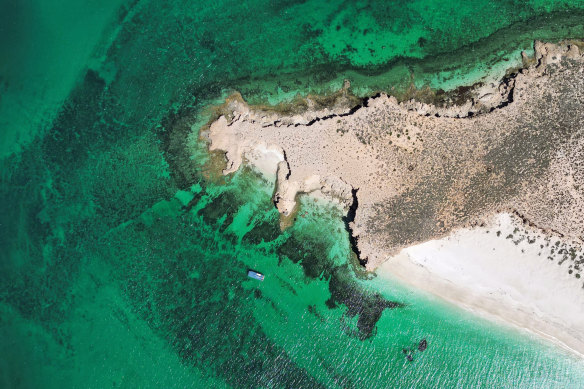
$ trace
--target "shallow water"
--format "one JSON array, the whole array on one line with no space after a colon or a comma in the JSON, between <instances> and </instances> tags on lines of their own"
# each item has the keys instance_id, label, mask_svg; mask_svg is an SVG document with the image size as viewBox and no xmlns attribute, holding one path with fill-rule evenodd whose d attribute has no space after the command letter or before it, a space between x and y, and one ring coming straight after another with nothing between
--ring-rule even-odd
<instances>
[{"instance_id":1,"label":"shallow water","mask_svg":"<svg viewBox=\"0 0 584 389\"><path fill-rule=\"evenodd\" d=\"M206 121L201 109L235 88L253 102L280 101L301 93L333 91L348 76L356 93L365 95L379 89L403 91L410 85L451 88L481 79L493 66L530 47L532 40L583 36L584 2L426 2L279 2L214 2L210 4L146 1L108 2L80 11L65 2L49 5L0 3L2 26L0 89L1 162L0 191L0 341L7 357L0 359L0 387L583 387L583 362L524 333L490 324L420 293L361 272L351 252L340 211L304 198L294 226L281 234L277 213L270 200L271 186L247 170L219 182L209 179L209 162L201 144L185 148L192 125ZM413 352L414 362L408 362L401 350L413 348L425 337L428 350ZM267 274L262 284L246 277L248 267Z\"/></svg>"}]
</instances>

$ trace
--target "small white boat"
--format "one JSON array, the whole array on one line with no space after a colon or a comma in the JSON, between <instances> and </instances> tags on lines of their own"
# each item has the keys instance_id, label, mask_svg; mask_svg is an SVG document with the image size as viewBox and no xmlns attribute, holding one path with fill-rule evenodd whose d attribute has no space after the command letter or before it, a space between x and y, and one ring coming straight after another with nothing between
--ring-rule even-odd
<instances>
[{"instance_id":1,"label":"small white boat","mask_svg":"<svg viewBox=\"0 0 584 389\"><path fill-rule=\"evenodd\" d=\"M253 270L248 270L248 276L251 278L258 279L256 280L263 281L264 279L264 275L260 273Z\"/></svg>"}]
</instances>

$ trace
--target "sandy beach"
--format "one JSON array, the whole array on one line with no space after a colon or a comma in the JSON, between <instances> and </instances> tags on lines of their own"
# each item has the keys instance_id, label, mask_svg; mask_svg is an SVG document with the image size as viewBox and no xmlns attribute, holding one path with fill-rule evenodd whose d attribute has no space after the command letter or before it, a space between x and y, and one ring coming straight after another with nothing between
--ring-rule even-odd
<instances>
[{"instance_id":1,"label":"sandy beach","mask_svg":"<svg viewBox=\"0 0 584 389\"><path fill-rule=\"evenodd\" d=\"M565 242L555 237L546 237L537 231L525 227L518 218L506 213L495 215L488 225L471 229L462 229L445 238L427 242L407 248L377 268L378 276L389 278L395 277L403 283L438 296L450 302L487 318L512 324L544 337L580 356L584 356L584 305L583 280L568 272L582 256L582 247Z\"/></svg>"}]
</instances>

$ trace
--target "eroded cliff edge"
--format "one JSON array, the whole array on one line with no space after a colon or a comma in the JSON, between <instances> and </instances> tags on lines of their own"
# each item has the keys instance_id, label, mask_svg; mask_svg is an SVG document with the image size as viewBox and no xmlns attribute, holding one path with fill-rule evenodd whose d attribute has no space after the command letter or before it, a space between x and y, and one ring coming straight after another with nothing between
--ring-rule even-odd
<instances>
[{"instance_id":1,"label":"eroded cliff edge","mask_svg":"<svg viewBox=\"0 0 584 389\"><path fill-rule=\"evenodd\" d=\"M478 86L467 93L464 101L438 106L412 100L400 103L394 98L382 93L356 104L345 88L325 107L307 98L300 109L282 113L267 108L251 107L235 95L220 108L222 115L201 135L209 138L211 150L224 150L228 162L224 175L237 170L245 158L258 163L267 152L277 178L274 202L283 215L291 214L298 193L319 192L341 201L348 207L358 198L358 206L350 227L363 262L371 270L404 247L444 235L458 228L481 222L494 212L508 210L515 212L540 229L552 231L571 239L582 240L584 236L584 59L578 42L565 42L557 45L535 42L535 58L525 58L526 67L496 84Z\"/></svg>"}]
</instances>

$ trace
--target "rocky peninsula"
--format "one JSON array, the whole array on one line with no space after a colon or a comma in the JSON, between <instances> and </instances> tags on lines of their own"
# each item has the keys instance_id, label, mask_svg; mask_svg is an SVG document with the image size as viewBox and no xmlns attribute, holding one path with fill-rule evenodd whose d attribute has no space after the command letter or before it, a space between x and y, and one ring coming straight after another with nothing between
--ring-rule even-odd
<instances>
[{"instance_id":1,"label":"rocky peninsula","mask_svg":"<svg viewBox=\"0 0 584 389\"><path fill-rule=\"evenodd\" d=\"M527 318L536 313L540 319L537 326L529 320L518 320L522 326L555 339L580 353L584 353L584 339L576 333L584 333L584 294L580 277L584 260L582 245L584 237L584 47L580 41L567 41L557 44L534 42L534 57L523 54L523 68L510 72L502 81L479 84L452 92L434 93L431 98L400 101L384 93L358 100L350 92L349 82L340 92L326 98L309 96L288 107L251 107L238 95L232 95L218 110L217 119L200 133L209 140L209 149L224 151L227 164L223 174L235 172L245 161L275 181L274 204L284 217L294 212L298 195L309 194L326 197L337 202L352 214L347 227L360 262L372 271L388 260L387 270L407 282L409 277L426 282L426 290L460 304L453 296L472 289L482 271L469 274L467 284L456 277L449 280L446 273L459 267L477 247L470 245L466 253L455 255L446 272L441 265L427 266L410 253L409 265L402 260L410 248L457 233L472 233L473 229L494 230L502 217L512 217L513 231L522 225L540 239L548 239L546 245L533 237L526 240L541 247L519 264L512 259L501 262L499 257L488 256L477 266L492 270L494 274L478 294L483 298L502 285L513 284L504 267L527 266L523 281L521 291L511 304L502 297L487 303L479 298L468 304L475 308L485 305L505 308L490 309L509 322L515 309L524 309ZM551 308L556 302L548 300L544 307L533 308L525 301L536 301L543 290L548 294L563 277L569 280L569 292L557 294L557 299L569 312L559 313ZM557 248L543 254L553 236ZM545 266L546 261L566 266ZM436 276L423 276L420 269ZM507 252L503 258L510 258L515 254ZM544 262L532 259L543 255ZM417 288L421 282L411 282Z\"/></svg>"},{"instance_id":2,"label":"rocky peninsula","mask_svg":"<svg viewBox=\"0 0 584 389\"><path fill-rule=\"evenodd\" d=\"M470 91L464 104L438 106L412 100L401 102L383 93L363 100L360 105L352 105L356 99L343 89L322 108L309 97L294 111L280 113L273 109L250 107L237 95L230 97L220 109L222 114L203 135L210 139L210 150L224 150L228 163L224 175L237 170L245 158L264 171L278 174L274 202L283 215L291 214L296 204L296 196L301 193L323 193L350 206L355 190L359 205L351 228L358 242L361 259L371 270L405 247L447 234L454 229L481 223L494 212L506 210L519 214L529 223L547 231L555 231L568 238L583 240L584 234L584 60L577 43L556 45L535 42L535 58L525 57L524 62L531 65L508 76L498 84L480 85Z\"/></svg>"}]
</instances>

